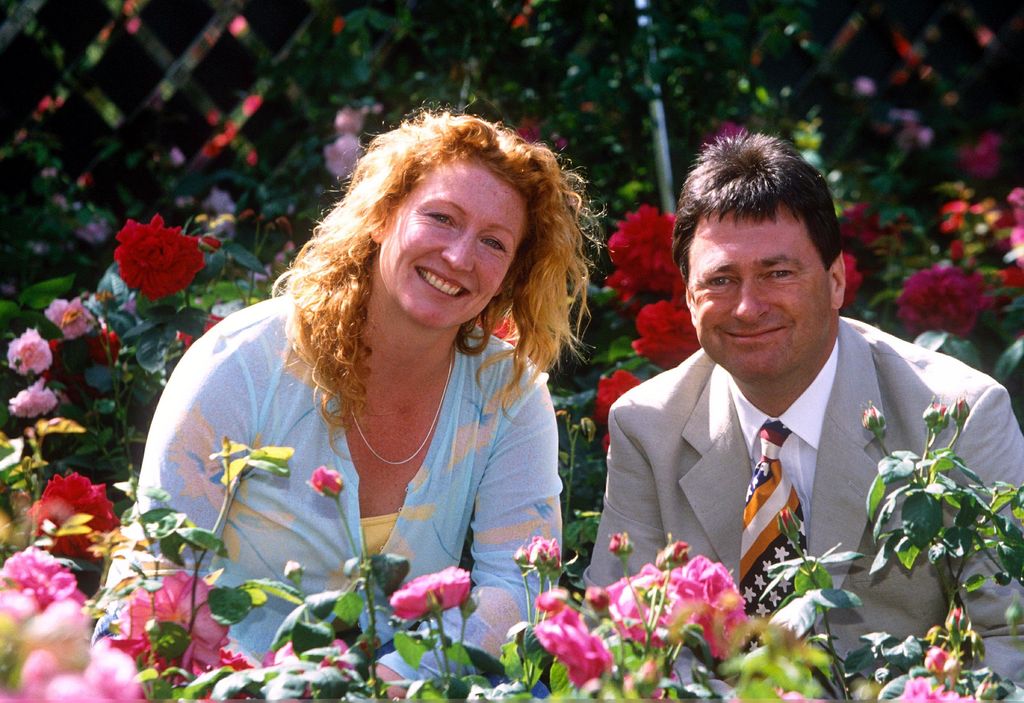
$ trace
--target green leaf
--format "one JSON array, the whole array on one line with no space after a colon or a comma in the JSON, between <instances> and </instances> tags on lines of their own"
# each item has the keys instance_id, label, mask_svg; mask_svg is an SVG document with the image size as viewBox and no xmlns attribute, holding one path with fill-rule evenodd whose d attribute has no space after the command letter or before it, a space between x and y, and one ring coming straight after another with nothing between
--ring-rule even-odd
<instances>
[{"instance_id":1,"label":"green leaf","mask_svg":"<svg viewBox=\"0 0 1024 703\"><path fill-rule=\"evenodd\" d=\"M244 582L241 586L247 590L257 589L291 603L302 606L304 603L302 595L300 591L290 584L270 579L252 579Z\"/></svg>"},{"instance_id":2,"label":"green leaf","mask_svg":"<svg viewBox=\"0 0 1024 703\"><path fill-rule=\"evenodd\" d=\"M252 598L243 588L231 588L219 587L211 590L208 596L208 603L212 619L220 624L229 626L242 621L252 609L253 605Z\"/></svg>"},{"instance_id":3,"label":"green leaf","mask_svg":"<svg viewBox=\"0 0 1024 703\"><path fill-rule=\"evenodd\" d=\"M307 614L306 609L303 603L286 616L276 631L273 642L270 647L270 651L276 651L287 642L291 640L293 630L297 622Z\"/></svg>"},{"instance_id":4,"label":"green leaf","mask_svg":"<svg viewBox=\"0 0 1024 703\"><path fill-rule=\"evenodd\" d=\"M209 696L214 700L227 700L238 698L241 694L246 693L253 697L260 692L260 688L269 673L266 669L249 669L235 672L217 682Z\"/></svg>"},{"instance_id":5,"label":"green leaf","mask_svg":"<svg viewBox=\"0 0 1024 703\"><path fill-rule=\"evenodd\" d=\"M164 489L157 486L146 486L140 488L140 493L154 502L168 502L171 498L169 493Z\"/></svg>"},{"instance_id":6,"label":"green leaf","mask_svg":"<svg viewBox=\"0 0 1024 703\"><path fill-rule=\"evenodd\" d=\"M967 592L972 592L977 590L983 586L986 581L986 577L982 574L975 574L968 578L964 585Z\"/></svg>"},{"instance_id":7,"label":"green leaf","mask_svg":"<svg viewBox=\"0 0 1024 703\"><path fill-rule=\"evenodd\" d=\"M39 310L46 307L55 299L70 291L74 282L75 274L70 274L62 277L44 280L29 286L20 292L18 296L18 302L21 306Z\"/></svg>"},{"instance_id":8,"label":"green leaf","mask_svg":"<svg viewBox=\"0 0 1024 703\"><path fill-rule=\"evenodd\" d=\"M862 600L853 592L841 589L827 588L807 593L813 598L816 604L829 609L846 608L852 608L862 606Z\"/></svg>"},{"instance_id":9,"label":"green leaf","mask_svg":"<svg viewBox=\"0 0 1024 703\"><path fill-rule=\"evenodd\" d=\"M873 575L885 567L889 559L892 555L891 542L891 538L887 538L881 545L873 560L869 571L869 575Z\"/></svg>"},{"instance_id":10,"label":"green leaf","mask_svg":"<svg viewBox=\"0 0 1024 703\"><path fill-rule=\"evenodd\" d=\"M921 333L914 340L914 344L937 352L945 343L950 336L949 332L932 330Z\"/></svg>"},{"instance_id":11,"label":"green leaf","mask_svg":"<svg viewBox=\"0 0 1024 703\"><path fill-rule=\"evenodd\" d=\"M234 261L248 270L264 275L266 274L263 262L239 243L234 241L227 241L222 244L222 250L228 253Z\"/></svg>"},{"instance_id":12,"label":"green leaf","mask_svg":"<svg viewBox=\"0 0 1024 703\"><path fill-rule=\"evenodd\" d=\"M363 600L358 593L352 592L348 592L337 600L333 611L336 617L346 624L351 626L357 622L364 608L364 604Z\"/></svg>"},{"instance_id":13,"label":"green leaf","mask_svg":"<svg viewBox=\"0 0 1024 703\"><path fill-rule=\"evenodd\" d=\"M143 369L151 373L158 373L163 370L167 352L175 333L172 329L164 327L155 327L140 335L136 348L136 360Z\"/></svg>"},{"instance_id":14,"label":"green leaf","mask_svg":"<svg viewBox=\"0 0 1024 703\"><path fill-rule=\"evenodd\" d=\"M139 518L143 525L145 534L152 539L159 539L172 533L184 524L187 519L185 514L169 508L156 508L145 512Z\"/></svg>"},{"instance_id":15,"label":"green leaf","mask_svg":"<svg viewBox=\"0 0 1024 703\"><path fill-rule=\"evenodd\" d=\"M872 482L867 499L866 507L868 519L874 520L877 509L885 493L885 481L880 473L875 476Z\"/></svg>"},{"instance_id":16,"label":"green leaf","mask_svg":"<svg viewBox=\"0 0 1024 703\"><path fill-rule=\"evenodd\" d=\"M853 551L845 551L832 554L825 554L817 560L822 564L832 564L843 563L856 560L864 557L864 554Z\"/></svg>"},{"instance_id":17,"label":"green leaf","mask_svg":"<svg viewBox=\"0 0 1024 703\"><path fill-rule=\"evenodd\" d=\"M394 642L396 651L400 654L405 662L410 666L414 668L418 668L421 660L428 650L426 644L418 638L414 638L407 631L397 631L394 636Z\"/></svg>"},{"instance_id":18,"label":"green leaf","mask_svg":"<svg viewBox=\"0 0 1024 703\"><path fill-rule=\"evenodd\" d=\"M169 659L175 659L183 654L191 642L191 638L187 630L178 623L150 621L145 628L153 645L154 650L159 656Z\"/></svg>"},{"instance_id":19,"label":"green leaf","mask_svg":"<svg viewBox=\"0 0 1024 703\"><path fill-rule=\"evenodd\" d=\"M307 608L314 616L320 619L325 619L334 612L335 607L343 592L339 590L333 590L314 594L306 597L304 601Z\"/></svg>"},{"instance_id":20,"label":"green leaf","mask_svg":"<svg viewBox=\"0 0 1024 703\"><path fill-rule=\"evenodd\" d=\"M278 675L267 683L261 690L261 696L267 700L292 700L305 698L307 683L303 675L286 672Z\"/></svg>"},{"instance_id":21,"label":"green leaf","mask_svg":"<svg viewBox=\"0 0 1024 703\"><path fill-rule=\"evenodd\" d=\"M469 656L470 662L475 669L481 674L485 675L494 674L505 674L505 669L503 663L488 652L471 644L463 643L463 647Z\"/></svg>"},{"instance_id":22,"label":"green leaf","mask_svg":"<svg viewBox=\"0 0 1024 703\"><path fill-rule=\"evenodd\" d=\"M937 534L942 526L942 513L941 502L931 495L922 491L909 493L902 508L902 523L908 537L913 545L919 548L925 548Z\"/></svg>"},{"instance_id":23,"label":"green leaf","mask_svg":"<svg viewBox=\"0 0 1024 703\"><path fill-rule=\"evenodd\" d=\"M1024 337L1020 337L1013 342L1010 346L1001 353L994 366L994 374L997 379L1004 383L1011 378L1013 374L1020 365L1024 355Z\"/></svg>"},{"instance_id":24,"label":"green leaf","mask_svg":"<svg viewBox=\"0 0 1024 703\"><path fill-rule=\"evenodd\" d=\"M408 574L410 569L409 561L402 556L391 554L375 554L370 557L371 565L371 572L379 588L388 596L398 589Z\"/></svg>"},{"instance_id":25,"label":"green leaf","mask_svg":"<svg viewBox=\"0 0 1024 703\"><path fill-rule=\"evenodd\" d=\"M197 549L209 551L220 556L226 556L226 551L223 541L211 531L203 528L193 527L184 527L178 530L178 534L191 546Z\"/></svg>"},{"instance_id":26,"label":"green leaf","mask_svg":"<svg viewBox=\"0 0 1024 703\"><path fill-rule=\"evenodd\" d=\"M329 646L334 641L334 633L332 628L324 622L307 622L300 619L294 625L291 636L294 651L299 654L313 648Z\"/></svg>"},{"instance_id":27,"label":"green leaf","mask_svg":"<svg viewBox=\"0 0 1024 703\"><path fill-rule=\"evenodd\" d=\"M814 562L810 562L800 567L794 579L794 589L797 594L801 594L806 593L813 589L829 589L833 586L833 581L831 576L828 572L820 563Z\"/></svg>"},{"instance_id":28,"label":"green leaf","mask_svg":"<svg viewBox=\"0 0 1024 703\"><path fill-rule=\"evenodd\" d=\"M567 668L561 662L555 661L551 666L549 678L551 693L551 698L555 699L562 698L573 698L577 697L573 693L574 688L569 678Z\"/></svg>"},{"instance_id":29,"label":"green leaf","mask_svg":"<svg viewBox=\"0 0 1024 703\"><path fill-rule=\"evenodd\" d=\"M900 541L896 548L896 556L907 571L911 569L916 559L920 553L920 548L913 544L907 537Z\"/></svg>"},{"instance_id":30,"label":"green leaf","mask_svg":"<svg viewBox=\"0 0 1024 703\"><path fill-rule=\"evenodd\" d=\"M204 697L209 693L209 689L219 681L232 674L234 670L229 667L225 666L202 673L186 686L182 690L180 695L184 699L189 700L193 700Z\"/></svg>"},{"instance_id":31,"label":"green leaf","mask_svg":"<svg viewBox=\"0 0 1024 703\"><path fill-rule=\"evenodd\" d=\"M907 478L913 474L919 457L914 453L907 451L896 451L882 459L878 465L878 471L886 484L890 484L896 481Z\"/></svg>"},{"instance_id":32,"label":"green leaf","mask_svg":"<svg viewBox=\"0 0 1024 703\"><path fill-rule=\"evenodd\" d=\"M503 672L506 677L511 680L516 681L520 680L524 677L525 673L519 654L519 647L517 641L510 641L502 644L500 662L503 668Z\"/></svg>"},{"instance_id":33,"label":"green leaf","mask_svg":"<svg viewBox=\"0 0 1024 703\"><path fill-rule=\"evenodd\" d=\"M21 311L18 305L12 301L6 300L0 300L0 328L5 327L7 322L10 318L14 317Z\"/></svg>"},{"instance_id":34,"label":"green leaf","mask_svg":"<svg viewBox=\"0 0 1024 703\"><path fill-rule=\"evenodd\" d=\"M793 599L777 611L771 618L771 622L787 627L799 637L804 636L814 624L817 616L816 602L813 595L817 591L812 591L804 595Z\"/></svg>"}]
</instances>

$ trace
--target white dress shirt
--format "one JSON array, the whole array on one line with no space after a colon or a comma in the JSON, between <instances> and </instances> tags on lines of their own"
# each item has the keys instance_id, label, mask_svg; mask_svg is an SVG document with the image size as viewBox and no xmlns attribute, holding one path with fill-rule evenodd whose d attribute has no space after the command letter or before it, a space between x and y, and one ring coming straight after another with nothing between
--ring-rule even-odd
<instances>
[{"instance_id":1,"label":"white dress shirt","mask_svg":"<svg viewBox=\"0 0 1024 703\"><path fill-rule=\"evenodd\" d=\"M835 377L838 355L838 338L828 359L812 383L778 419L793 432L783 445L779 458L782 466L794 487L800 501L805 524L810 526L811 514L811 502L817 454L822 430L823 419ZM730 376L730 389L744 435L747 439L751 462L751 473L761 457L760 429L769 416L757 408L744 397L734 380Z\"/></svg>"}]
</instances>

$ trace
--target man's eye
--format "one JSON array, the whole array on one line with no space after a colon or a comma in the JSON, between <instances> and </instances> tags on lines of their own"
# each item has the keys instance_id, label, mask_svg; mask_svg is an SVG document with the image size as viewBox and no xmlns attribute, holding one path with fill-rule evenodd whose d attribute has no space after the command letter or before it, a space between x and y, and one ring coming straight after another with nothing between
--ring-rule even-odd
<instances>
[{"instance_id":1,"label":"man's eye","mask_svg":"<svg viewBox=\"0 0 1024 703\"><path fill-rule=\"evenodd\" d=\"M792 271L786 270L774 270L769 273L769 277L778 279L781 278L786 278L792 275Z\"/></svg>"}]
</instances>

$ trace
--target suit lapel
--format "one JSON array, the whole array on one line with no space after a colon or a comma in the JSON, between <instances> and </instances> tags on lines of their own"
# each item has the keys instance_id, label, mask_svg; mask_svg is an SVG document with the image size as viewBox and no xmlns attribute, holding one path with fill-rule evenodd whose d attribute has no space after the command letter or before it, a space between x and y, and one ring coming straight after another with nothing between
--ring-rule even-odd
<instances>
[{"instance_id":1,"label":"suit lapel","mask_svg":"<svg viewBox=\"0 0 1024 703\"><path fill-rule=\"evenodd\" d=\"M880 407L881 395L869 346L855 330L840 322L839 356L835 380L827 407L817 456L812 498L812 520L808 531L809 549L812 554L819 555L841 543L840 551L857 550L868 528L865 503L876 471L877 460L866 451L874 436L860 425L862 415L869 399ZM835 587L840 587L848 571L848 566L833 570Z\"/></svg>"},{"instance_id":2,"label":"suit lapel","mask_svg":"<svg viewBox=\"0 0 1024 703\"><path fill-rule=\"evenodd\" d=\"M720 561L735 574L738 574L743 501L750 477L749 462L749 451L739 428L725 372L716 365L701 397L683 428L682 436L701 456L679 480L679 484L703 530L712 552L704 554L709 558ZM677 535L682 539L686 539L686 535Z\"/></svg>"}]
</instances>

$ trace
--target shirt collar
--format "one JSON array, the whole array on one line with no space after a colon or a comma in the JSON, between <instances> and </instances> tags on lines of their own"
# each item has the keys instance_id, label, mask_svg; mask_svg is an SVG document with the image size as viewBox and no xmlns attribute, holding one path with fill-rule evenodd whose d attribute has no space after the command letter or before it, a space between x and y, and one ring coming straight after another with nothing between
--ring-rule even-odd
<instances>
[{"instance_id":1,"label":"shirt collar","mask_svg":"<svg viewBox=\"0 0 1024 703\"><path fill-rule=\"evenodd\" d=\"M816 451L820 441L825 412L835 377L837 367L839 342L837 337L829 358L812 383L791 405L779 418L788 428ZM744 435L748 440L751 455L759 455L761 450L758 440L759 430L769 416L755 407L745 398L730 375L729 386Z\"/></svg>"}]
</instances>

